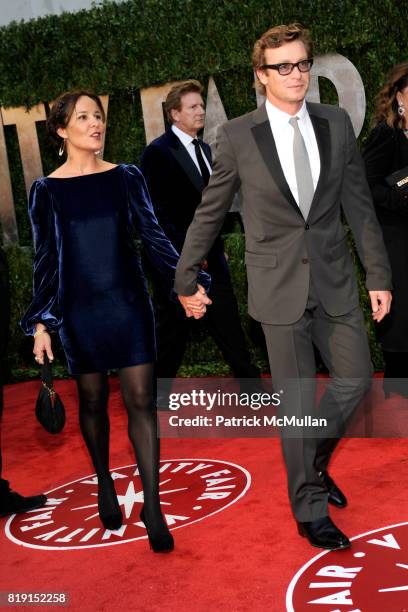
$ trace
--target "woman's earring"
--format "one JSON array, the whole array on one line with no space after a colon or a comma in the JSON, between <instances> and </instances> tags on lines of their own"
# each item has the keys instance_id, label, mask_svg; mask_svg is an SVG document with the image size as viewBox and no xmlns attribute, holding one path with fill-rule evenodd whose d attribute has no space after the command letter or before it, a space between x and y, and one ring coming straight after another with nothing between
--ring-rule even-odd
<instances>
[{"instance_id":1,"label":"woman's earring","mask_svg":"<svg viewBox=\"0 0 408 612\"><path fill-rule=\"evenodd\" d=\"M405 106L404 108L403 104L398 103L398 113L401 117L405 115Z\"/></svg>"},{"instance_id":2,"label":"woman's earring","mask_svg":"<svg viewBox=\"0 0 408 612\"><path fill-rule=\"evenodd\" d=\"M66 146L66 139L63 139L63 140L59 149L58 154L60 157L64 154Z\"/></svg>"}]
</instances>

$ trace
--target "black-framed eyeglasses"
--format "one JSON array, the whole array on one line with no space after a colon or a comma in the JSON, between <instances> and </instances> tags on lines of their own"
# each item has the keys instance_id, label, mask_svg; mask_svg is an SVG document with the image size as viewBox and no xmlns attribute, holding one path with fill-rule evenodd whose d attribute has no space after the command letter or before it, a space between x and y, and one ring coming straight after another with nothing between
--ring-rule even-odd
<instances>
[{"instance_id":1,"label":"black-framed eyeglasses","mask_svg":"<svg viewBox=\"0 0 408 612\"><path fill-rule=\"evenodd\" d=\"M279 74L283 76L291 74L296 66L301 73L305 73L310 71L313 65L313 57L308 59L302 60L296 63L292 63L286 62L287 63L269 64L265 64L261 66L261 70L270 69L277 70Z\"/></svg>"}]
</instances>

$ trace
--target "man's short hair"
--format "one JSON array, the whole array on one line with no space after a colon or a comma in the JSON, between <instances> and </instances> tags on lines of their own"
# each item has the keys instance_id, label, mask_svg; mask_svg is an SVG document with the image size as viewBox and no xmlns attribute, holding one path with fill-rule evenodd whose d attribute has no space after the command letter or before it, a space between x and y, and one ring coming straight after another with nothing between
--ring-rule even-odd
<instances>
[{"instance_id":1,"label":"man's short hair","mask_svg":"<svg viewBox=\"0 0 408 612\"><path fill-rule=\"evenodd\" d=\"M179 83L173 86L169 92L164 103L164 110L169 124L173 124L173 119L171 113L172 110L180 111L182 107L182 103L181 100L183 96L189 93L197 93L202 95L204 89L199 81L191 79Z\"/></svg>"},{"instance_id":2,"label":"man's short hair","mask_svg":"<svg viewBox=\"0 0 408 612\"><path fill-rule=\"evenodd\" d=\"M309 35L309 30L299 23L295 22L287 25L279 25L272 28L265 32L255 43L252 56L252 63L256 76L256 70L260 69L265 63L265 50L271 48L277 48L283 45L297 40L303 43L305 46L308 58L311 58L313 53L313 44ZM265 95L265 87L255 75L255 85L259 92Z\"/></svg>"}]
</instances>

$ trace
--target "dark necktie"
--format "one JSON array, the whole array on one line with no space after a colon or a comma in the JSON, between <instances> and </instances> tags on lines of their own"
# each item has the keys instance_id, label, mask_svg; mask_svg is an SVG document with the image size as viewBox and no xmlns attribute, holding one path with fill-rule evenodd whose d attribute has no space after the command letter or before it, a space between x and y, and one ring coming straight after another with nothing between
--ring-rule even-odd
<instances>
[{"instance_id":1,"label":"dark necktie","mask_svg":"<svg viewBox=\"0 0 408 612\"><path fill-rule=\"evenodd\" d=\"M206 186L208 183L210 175L208 168L203 157L200 145L200 141L197 139L193 139L192 142L194 144L195 150L196 155L204 185Z\"/></svg>"}]
</instances>

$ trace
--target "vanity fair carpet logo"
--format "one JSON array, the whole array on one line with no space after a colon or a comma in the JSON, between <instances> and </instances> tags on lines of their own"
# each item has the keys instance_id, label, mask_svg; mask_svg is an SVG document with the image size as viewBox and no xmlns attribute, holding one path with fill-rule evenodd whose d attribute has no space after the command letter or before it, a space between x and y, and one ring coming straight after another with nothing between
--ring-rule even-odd
<instances>
[{"instance_id":1,"label":"vanity fair carpet logo","mask_svg":"<svg viewBox=\"0 0 408 612\"><path fill-rule=\"evenodd\" d=\"M333 612L344 610L351 612L408 612L408 523L406 522L368 532L352 539L352 548L341 551L323 552L312 559L299 570L290 583L287 593L286 603L288 612L307 612L315 610Z\"/></svg>"},{"instance_id":2,"label":"vanity fair carpet logo","mask_svg":"<svg viewBox=\"0 0 408 612\"><path fill-rule=\"evenodd\" d=\"M6 524L6 535L15 543L32 548L62 550L107 546L125 543L147 537L145 526L140 520L139 515L143 502L143 496L140 478L137 466L129 465L111 471L124 519L123 527L114 531L106 530L102 525L98 516L97 497L98 485L96 476L84 477L47 492L48 498L46 507L11 517ZM250 475L243 467L227 462L208 459L175 459L160 461L160 495L162 511L171 530L192 524L220 511L237 501L248 490L251 480Z\"/></svg>"}]
</instances>

